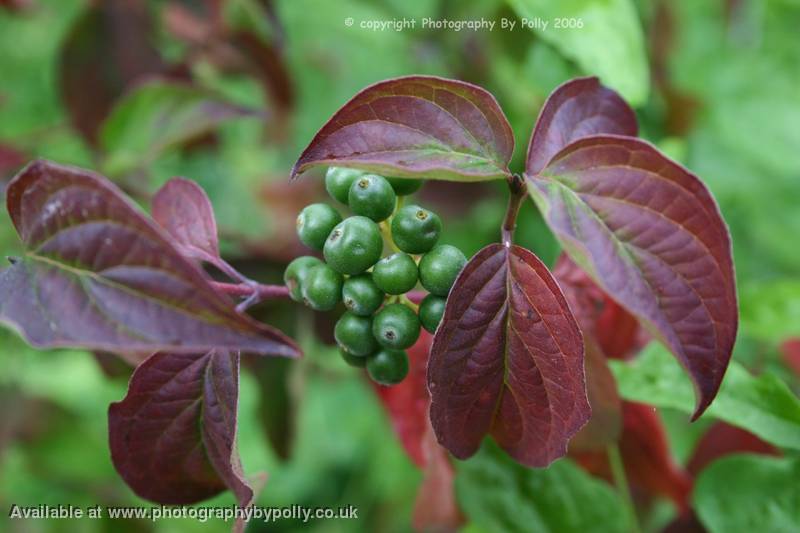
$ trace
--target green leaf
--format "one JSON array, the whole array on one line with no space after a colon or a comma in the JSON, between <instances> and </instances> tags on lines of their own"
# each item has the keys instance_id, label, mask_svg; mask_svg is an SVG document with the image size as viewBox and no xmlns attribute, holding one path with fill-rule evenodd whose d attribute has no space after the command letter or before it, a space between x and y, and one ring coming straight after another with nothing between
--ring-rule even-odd
<instances>
[{"instance_id":1,"label":"green leaf","mask_svg":"<svg viewBox=\"0 0 800 533\"><path fill-rule=\"evenodd\" d=\"M567 57L574 59L586 73L598 75L604 83L618 91L635 107L646 102L649 89L649 72L642 31L636 11L630 0L564 0L557 2L546 0L507 0L519 16L528 20L532 30ZM555 27L557 21L574 22L578 27ZM534 24L538 21L548 22L546 27L541 24Z\"/></svg>"},{"instance_id":2,"label":"green leaf","mask_svg":"<svg viewBox=\"0 0 800 533\"><path fill-rule=\"evenodd\" d=\"M748 333L765 341L778 342L788 337L800 335L800 281L792 279L781 279L783 280L767 283L754 283L745 287L741 296L741 313L742 325Z\"/></svg>"},{"instance_id":3,"label":"green leaf","mask_svg":"<svg viewBox=\"0 0 800 533\"><path fill-rule=\"evenodd\" d=\"M716 461L703 471L697 480L693 494L694 506L701 521L712 533L749 533L755 531L768 531L772 533L790 533L800 531L800 460L793 458L777 458L753 455L733 455Z\"/></svg>"},{"instance_id":4,"label":"green leaf","mask_svg":"<svg viewBox=\"0 0 800 533\"><path fill-rule=\"evenodd\" d=\"M487 440L479 453L470 460L460 464L456 484L457 495L461 507L471 520L487 531L524 532L593 533L621 532L629 530L621 517L627 516L623 506L614 489L604 482L592 478L568 459L558 460L545 469L530 469L517 464L494 444Z\"/></svg>"},{"instance_id":5,"label":"green leaf","mask_svg":"<svg viewBox=\"0 0 800 533\"><path fill-rule=\"evenodd\" d=\"M800 449L800 401L783 382L773 375L765 374L755 377L736 361L731 361L716 399L706 411L709 415L749 431L767 441L779 446ZM621 396L625 399L662 407L674 408L691 414L693 410L693 394L691 385L679 365L662 345L654 342L648 345L636 359L628 363L620 361L609 361L617 380Z\"/></svg>"},{"instance_id":6,"label":"green leaf","mask_svg":"<svg viewBox=\"0 0 800 533\"><path fill-rule=\"evenodd\" d=\"M212 131L226 121L255 114L254 112L229 103L209 91L188 85L155 81L141 86L119 102L103 125L101 132L101 143L106 153L104 172L115 177L136 168L145 167L168 150Z\"/></svg>"}]
</instances>

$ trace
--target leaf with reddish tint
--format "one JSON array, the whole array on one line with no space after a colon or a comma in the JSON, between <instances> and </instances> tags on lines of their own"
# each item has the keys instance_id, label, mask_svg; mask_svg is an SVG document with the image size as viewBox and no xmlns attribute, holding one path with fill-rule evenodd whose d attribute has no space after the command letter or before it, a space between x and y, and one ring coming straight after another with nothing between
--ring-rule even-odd
<instances>
[{"instance_id":1,"label":"leaf with reddish tint","mask_svg":"<svg viewBox=\"0 0 800 533\"><path fill-rule=\"evenodd\" d=\"M253 498L253 491L244 478L235 444L239 370L239 356L221 349L204 354L155 353L138 367L131 378L128 394L121 402L113 403L109 409L109 428L111 455L115 468L138 496L162 504L188 504L203 500L227 489L234 493L240 506L247 506Z\"/></svg>"},{"instance_id":2,"label":"leaf with reddish tint","mask_svg":"<svg viewBox=\"0 0 800 533\"><path fill-rule=\"evenodd\" d=\"M687 465L688 472L693 476L697 476L708 465L720 457L736 453L752 453L756 454L780 456L781 453L779 449L750 432L724 422L718 421L712 425L698 442Z\"/></svg>"},{"instance_id":3,"label":"leaf with reddish tint","mask_svg":"<svg viewBox=\"0 0 800 533\"><path fill-rule=\"evenodd\" d=\"M587 136L602 134L612 134L636 136L638 128L635 114L625 101L614 91L600 84L597 77L574 78L554 90L543 105L529 143L526 166L527 173L532 175L541 171L559 151L572 142Z\"/></svg>"},{"instance_id":4,"label":"leaf with reddish tint","mask_svg":"<svg viewBox=\"0 0 800 533\"><path fill-rule=\"evenodd\" d=\"M423 479L416 496L412 518L412 523L415 531L432 532L456 532L465 523L465 519L459 507L454 489L455 473L452 463L445 449L438 444L433 430L426 417L426 429L422 444L422 449L425 460Z\"/></svg>"},{"instance_id":5,"label":"leaf with reddish tint","mask_svg":"<svg viewBox=\"0 0 800 533\"><path fill-rule=\"evenodd\" d=\"M92 144L97 144L100 125L107 115L116 99L136 81L153 74L164 72L166 67L155 47L155 36L151 19L145 3L128 0L105 0L100 2L92 2L74 23L62 45L59 58L59 70L61 95L74 127Z\"/></svg>"},{"instance_id":6,"label":"leaf with reddish tint","mask_svg":"<svg viewBox=\"0 0 800 533\"><path fill-rule=\"evenodd\" d=\"M201 261L215 263L220 258L216 223L212 205L205 191L193 181L183 178L173 178L160 188L153 197L151 209L153 218L173 239L173 244L186 256Z\"/></svg>"},{"instance_id":7,"label":"leaf with reddish tint","mask_svg":"<svg viewBox=\"0 0 800 533\"><path fill-rule=\"evenodd\" d=\"M647 329L667 346L687 370L695 385L697 398L693 419L702 414L716 395L729 361L738 325L737 300L729 234L714 199L700 180L681 166L669 160L648 143L633 138L614 136L594 136L575 141L559 152L538 175L528 174L528 188L548 224L572 258L612 297L639 319Z\"/></svg>"},{"instance_id":8,"label":"leaf with reddish tint","mask_svg":"<svg viewBox=\"0 0 800 533\"><path fill-rule=\"evenodd\" d=\"M0 273L0 321L18 329L31 344L38 347L76 346L94 350L117 352L177 351L183 353L197 353L219 348L287 356L299 356L299 350L293 341L276 330L236 312L232 300L214 290L203 270L180 254L166 234L131 203L116 186L100 176L87 171L38 160L28 166L8 185L7 200L9 213L27 251L9 268Z\"/></svg>"},{"instance_id":9,"label":"leaf with reddish tint","mask_svg":"<svg viewBox=\"0 0 800 533\"><path fill-rule=\"evenodd\" d=\"M418 340L407 352L409 359L409 372L407 377L399 384L389 387L375 385L374 388L389 416L393 428L408 455L418 467L423 468L426 464L425 453L423 449L423 442L429 425L428 416L428 410L430 402L430 396L427 389L427 381L426 377L428 360L433 336L426 331L422 331Z\"/></svg>"},{"instance_id":10,"label":"leaf with reddish tint","mask_svg":"<svg viewBox=\"0 0 800 533\"><path fill-rule=\"evenodd\" d=\"M582 270L570 259L569 255L562 253L558 259L552 273L563 291L585 337L590 336L606 358L625 359L632 355L640 346L640 330L637 320L622 307L613 300Z\"/></svg>"},{"instance_id":11,"label":"leaf with reddish tint","mask_svg":"<svg viewBox=\"0 0 800 533\"><path fill-rule=\"evenodd\" d=\"M458 278L448 298L445 313L434 340L428 370L428 387L432 397L431 420L439 442L458 458L464 459L475 453L485 435L490 434L516 461L529 466L545 466L565 453L568 440L586 423L590 414L584 378L582 336L560 288L544 265L529 251L517 246L507 247L495 243L484 248L470 260Z\"/></svg>"},{"instance_id":12,"label":"leaf with reddish tint","mask_svg":"<svg viewBox=\"0 0 800 533\"><path fill-rule=\"evenodd\" d=\"M594 450L599 449L605 450L607 446L618 441L621 432L622 424L621 400L618 393L615 379L606 362L606 357L591 338L585 335L585 361L587 392L589 403L591 407L591 416L587 424L570 440L569 447L570 451Z\"/></svg>"},{"instance_id":13,"label":"leaf with reddish tint","mask_svg":"<svg viewBox=\"0 0 800 533\"><path fill-rule=\"evenodd\" d=\"M364 89L348 102L322 127L302 154L292 170L292 177L314 166L331 165L357 168L385 175L461 181L481 181L501 178L511 175L507 167L513 153L514 141L510 125L493 96L482 88L461 81L425 76L409 76L379 82Z\"/></svg>"},{"instance_id":14,"label":"leaf with reddish tint","mask_svg":"<svg viewBox=\"0 0 800 533\"><path fill-rule=\"evenodd\" d=\"M665 429L654 408L647 405L630 402L623 402L623 426L619 447L627 477L634 492L646 497L661 496L669 498L682 510L686 510L688 496L691 490L691 480L684 470L674 462L671 455ZM605 478L611 482L613 478L606 451L600 452L580 452L571 454L581 465L594 475Z\"/></svg>"},{"instance_id":15,"label":"leaf with reddish tint","mask_svg":"<svg viewBox=\"0 0 800 533\"><path fill-rule=\"evenodd\" d=\"M784 362L791 369L800 377L800 338L793 338L783 342L780 347Z\"/></svg>"}]
</instances>

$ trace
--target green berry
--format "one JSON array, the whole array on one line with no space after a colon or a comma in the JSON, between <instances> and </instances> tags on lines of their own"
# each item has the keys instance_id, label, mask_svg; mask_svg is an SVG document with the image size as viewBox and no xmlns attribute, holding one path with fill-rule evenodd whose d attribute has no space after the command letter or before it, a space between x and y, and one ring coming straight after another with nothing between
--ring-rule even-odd
<instances>
[{"instance_id":1,"label":"green berry","mask_svg":"<svg viewBox=\"0 0 800 533\"><path fill-rule=\"evenodd\" d=\"M395 295L404 294L414 288L418 280L418 268L412 257L407 254L400 252L381 259L374 267L372 275L374 281L378 288L388 294Z\"/></svg>"},{"instance_id":2,"label":"green berry","mask_svg":"<svg viewBox=\"0 0 800 533\"><path fill-rule=\"evenodd\" d=\"M343 282L343 278L341 274L335 271L327 265L321 264L310 269L307 275L305 282L302 287L303 300L313 309L319 311L327 311L333 309L340 300Z\"/></svg>"},{"instance_id":3,"label":"green berry","mask_svg":"<svg viewBox=\"0 0 800 533\"><path fill-rule=\"evenodd\" d=\"M396 195L393 188L385 178L371 173L357 178L351 185L348 197L348 203L351 209L355 214L367 217L377 222L387 219L394 212L396 201Z\"/></svg>"},{"instance_id":4,"label":"green berry","mask_svg":"<svg viewBox=\"0 0 800 533\"><path fill-rule=\"evenodd\" d=\"M401 350L382 350L367 358L366 366L368 373L372 380L380 384L388 386L400 383L407 376L409 369L409 363L407 354Z\"/></svg>"},{"instance_id":5,"label":"green berry","mask_svg":"<svg viewBox=\"0 0 800 533\"><path fill-rule=\"evenodd\" d=\"M418 315L422 326L430 333L435 333L444 313L446 301L445 298L432 294L428 294L421 302L419 306Z\"/></svg>"},{"instance_id":6,"label":"green berry","mask_svg":"<svg viewBox=\"0 0 800 533\"><path fill-rule=\"evenodd\" d=\"M394 190L397 196L406 196L412 194L421 188L423 184L423 180L419 179L398 178L394 177L386 177L387 180Z\"/></svg>"},{"instance_id":7,"label":"green berry","mask_svg":"<svg viewBox=\"0 0 800 533\"><path fill-rule=\"evenodd\" d=\"M362 316L370 316L379 309L383 302L385 295L377 286L373 280L372 275L368 273L348 278L344 283L342 291L342 295L344 304L347 309L357 315Z\"/></svg>"},{"instance_id":8,"label":"green berry","mask_svg":"<svg viewBox=\"0 0 800 533\"><path fill-rule=\"evenodd\" d=\"M434 213L415 205L409 205L399 209L392 220L391 227L392 237L395 243L401 250L411 254L419 254L428 252L435 246L442 229L441 219Z\"/></svg>"},{"instance_id":9,"label":"green berry","mask_svg":"<svg viewBox=\"0 0 800 533\"><path fill-rule=\"evenodd\" d=\"M422 257L419 264L420 280L424 288L434 295L447 296L457 277L467 262L466 257L458 248L450 245L439 245Z\"/></svg>"},{"instance_id":10,"label":"green berry","mask_svg":"<svg viewBox=\"0 0 800 533\"><path fill-rule=\"evenodd\" d=\"M324 245L324 257L328 264L335 270L343 274L354 275L364 272L379 260L383 247L383 242L378 225L368 218L361 216L354 216L346 219L334 228Z\"/></svg>"},{"instance_id":11,"label":"green berry","mask_svg":"<svg viewBox=\"0 0 800 533\"><path fill-rule=\"evenodd\" d=\"M342 349L339 349L340 357L349 365L355 367L362 368L366 366L368 358L363 356L356 356Z\"/></svg>"},{"instance_id":12,"label":"green berry","mask_svg":"<svg viewBox=\"0 0 800 533\"><path fill-rule=\"evenodd\" d=\"M316 203L305 207L298 216L296 222L297 232L300 239L305 245L316 250L322 250L326 240L333 228L342 221L342 217L334 208L329 205L321 203Z\"/></svg>"},{"instance_id":13,"label":"green berry","mask_svg":"<svg viewBox=\"0 0 800 533\"><path fill-rule=\"evenodd\" d=\"M419 337L420 331L420 323L416 314L408 307L402 304L394 303L386 306L374 316L372 331L379 344L385 348L402 350L411 347Z\"/></svg>"},{"instance_id":14,"label":"green berry","mask_svg":"<svg viewBox=\"0 0 800 533\"><path fill-rule=\"evenodd\" d=\"M337 322L334 329L334 336L340 348L356 356L367 356L374 352L378 349L377 341L371 333L372 327L372 319L367 317L362 317L350 312L345 312Z\"/></svg>"},{"instance_id":15,"label":"green berry","mask_svg":"<svg viewBox=\"0 0 800 533\"><path fill-rule=\"evenodd\" d=\"M325 187L330 196L343 204L347 204L349 191L352 184L356 179L365 173L359 170L342 167L329 167L325 179Z\"/></svg>"},{"instance_id":16,"label":"green berry","mask_svg":"<svg viewBox=\"0 0 800 533\"><path fill-rule=\"evenodd\" d=\"M291 298L295 301L302 301L302 289L305 283L309 270L314 267L323 264L321 260L315 257L309 256L303 256L295 259L289 263L284 273L284 282L289 290Z\"/></svg>"}]
</instances>

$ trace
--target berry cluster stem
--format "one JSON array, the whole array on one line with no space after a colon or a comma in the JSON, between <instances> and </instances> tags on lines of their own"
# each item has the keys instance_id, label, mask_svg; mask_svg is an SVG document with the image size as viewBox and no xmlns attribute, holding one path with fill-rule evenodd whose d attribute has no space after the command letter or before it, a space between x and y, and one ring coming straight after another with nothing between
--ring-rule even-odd
<instances>
[{"instance_id":1,"label":"berry cluster stem","mask_svg":"<svg viewBox=\"0 0 800 533\"><path fill-rule=\"evenodd\" d=\"M502 242L505 247L510 247L513 243L513 236L516 226L516 221L522 201L526 194L526 189L524 179L519 174L515 174L509 177L508 182L510 192L508 205L501 231L501 236Z\"/></svg>"}]
</instances>

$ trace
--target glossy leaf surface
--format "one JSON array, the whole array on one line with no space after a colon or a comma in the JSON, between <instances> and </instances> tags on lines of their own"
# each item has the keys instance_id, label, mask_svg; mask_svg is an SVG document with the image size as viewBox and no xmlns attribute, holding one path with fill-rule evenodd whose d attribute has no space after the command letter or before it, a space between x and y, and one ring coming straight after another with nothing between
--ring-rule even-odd
<instances>
[{"instance_id":1,"label":"glossy leaf surface","mask_svg":"<svg viewBox=\"0 0 800 533\"><path fill-rule=\"evenodd\" d=\"M206 354L155 353L134 371L126 398L109 406L109 429L112 460L118 472L139 496L163 504L185 504L200 501L227 489L234 493L240 505L249 505L254 493L244 479L235 444L239 362L239 356L226 351L212 351Z\"/></svg>"},{"instance_id":2,"label":"glossy leaf surface","mask_svg":"<svg viewBox=\"0 0 800 533\"><path fill-rule=\"evenodd\" d=\"M292 170L292 177L318 164L359 168L385 175L463 181L478 181L502 178L510 174L507 167L513 151L514 141L509 123L493 96L482 88L461 81L425 76L410 76L380 82L366 88L349 101L322 127L302 154Z\"/></svg>"},{"instance_id":3,"label":"glossy leaf surface","mask_svg":"<svg viewBox=\"0 0 800 533\"><path fill-rule=\"evenodd\" d=\"M529 191L548 223L572 258L597 281L605 291L639 319L657 338L667 345L691 376L697 391L696 418L706 409L716 395L729 361L737 330L738 314L730 238L714 199L700 180L685 169L669 160L648 143L633 138L608 135L583 138L562 149L538 175L528 175Z\"/></svg>"},{"instance_id":4,"label":"glossy leaf surface","mask_svg":"<svg viewBox=\"0 0 800 533\"><path fill-rule=\"evenodd\" d=\"M25 168L10 184L7 191L8 211L27 252L9 268L0 273L0 320L18 329L31 344L38 347L74 346L97 350L135 352L172 351L195 354L217 348L238 349L264 354L295 356L300 353L294 342L276 330L236 312L232 301L214 290L204 272L178 252L164 232L141 212L112 184L98 175L79 169L38 160Z\"/></svg>"},{"instance_id":5,"label":"glossy leaf surface","mask_svg":"<svg viewBox=\"0 0 800 533\"><path fill-rule=\"evenodd\" d=\"M458 278L449 296L444 316L435 337L428 369L428 387L432 397L431 420L439 442L458 458L466 458L475 453L485 435L490 434L514 459L528 466L545 466L565 453L567 441L586 423L590 413L584 378L582 336L560 289L545 266L529 251L516 246L508 248L496 243L486 247L471 259Z\"/></svg>"}]
</instances>

